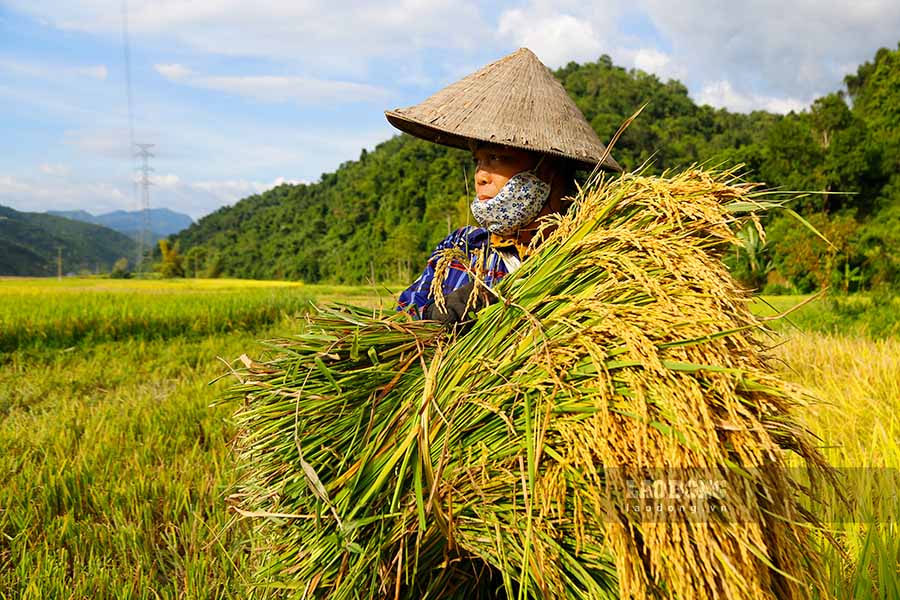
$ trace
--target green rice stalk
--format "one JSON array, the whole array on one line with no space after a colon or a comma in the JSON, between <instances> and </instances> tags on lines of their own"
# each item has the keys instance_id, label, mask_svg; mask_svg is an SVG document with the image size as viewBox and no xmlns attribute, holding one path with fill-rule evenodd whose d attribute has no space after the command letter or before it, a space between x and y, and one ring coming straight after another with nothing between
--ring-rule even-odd
<instances>
[{"instance_id":1,"label":"green rice stalk","mask_svg":"<svg viewBox=\"0 0 900 600\"><path fill-rule=\"evenodd\" d=\"M720 260L746 218L736 212L767 207L759 195L729 172L714 174L693 170L669 177L628 176L594 182L581 192L568 216L546 221L534 254L494 289L501 301L483 310L468 335L451 340L431 322L410 322L404 314L378 318L348 306L311 316L306 333L274 343L276 358L247 366L233 394L244 402L238 411L240 483L235 499L241 511L258 519L261 575L297 590L298 597L345 598L806 598L812 589L826 597L810 535L818 524L802 503L817 492L789 477L788 464L805 465L813 485L831 474L812 437L793 417L808 401L802 391L778 378L768 362L761 324L748 310L749 294L733 281ZM647 513L657 501L633 493L646 479L715 482L698 500L710 511L694 519L677 512Z\"/></svg>"}]
</instances>

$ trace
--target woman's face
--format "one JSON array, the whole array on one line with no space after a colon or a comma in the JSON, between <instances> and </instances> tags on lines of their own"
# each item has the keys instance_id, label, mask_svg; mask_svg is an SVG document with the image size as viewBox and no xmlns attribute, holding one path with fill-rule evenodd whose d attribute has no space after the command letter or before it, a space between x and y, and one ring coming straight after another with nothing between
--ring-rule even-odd
<instances>
[{"instance_id":1,"label":"woman's face","mask_svg":"<svg viewBox=\"0 0 900 600\"><path fill-rule=\"evenodd\" d=\"M494 197L503 187L511 177L521 172L532 169L537 163L537 156L533 153L523 150L498 146L485 146L477 149L473 152L475 164L475 181L476 195L479 200L486 200Z\"/></svg>"}]
</instances>

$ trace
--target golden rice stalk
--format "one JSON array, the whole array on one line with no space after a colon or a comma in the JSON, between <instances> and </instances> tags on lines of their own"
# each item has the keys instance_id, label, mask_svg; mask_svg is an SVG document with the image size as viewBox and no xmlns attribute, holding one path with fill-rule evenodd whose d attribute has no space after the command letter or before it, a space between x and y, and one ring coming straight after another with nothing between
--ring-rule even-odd
<instances>
[{"instance_id":1,"label":"golden rice stalk","mask_svg":"<svg viewBox=\"0 0 900 600\"><path fill-rule=\"evenodd\" d=\"M537 252L496 288L500 301L482 311L469 334L449 342L428 323L403 323L403 316L369 319L351 311L312 318L310 332L283 346L288 353L259 368L237 393L247 398L240 412L243 511L264 517L266 574L285 575L308 598L469 598L494 596L537 598L807 598L812 588L825 597L809 532L816 519L801 506L811 491L797 483L787 466L799 461L814 484L829 471L812 437L793 417L806 401L801 391L779 379L767 362L759 321L748 311L749 296L731 278L719 260L741 222L735 213L764 208L751 186L723 174L695 170L664 178L630 175L589 185L568 215L546 224Z\"/></svg>"}]
</instances>

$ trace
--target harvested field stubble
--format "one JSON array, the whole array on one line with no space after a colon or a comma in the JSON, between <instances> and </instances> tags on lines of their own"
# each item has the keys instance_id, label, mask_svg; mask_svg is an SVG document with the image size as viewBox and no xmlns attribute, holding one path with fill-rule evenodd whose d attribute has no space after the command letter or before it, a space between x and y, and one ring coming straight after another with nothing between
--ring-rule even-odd
<instances>
[{"instance_id":1,"label":"harvested field stubble","mask_svg":"<svg viewBox=\"0 0 900 600\"><path fill-rule=\"evenodd\" d=\"M243 402L238 412L240 481L234 497L240 511L258 519L261 575L308 597L349 598L386 597L423 598L542 597L806 598L812 588L825 596L810 530L816 519L801 504L810 491L793 482L785 467L790 456L821 482L830 473L813 437L793 416L806 401L801 391L778 377L767 362L758 319L748 310L749 296L734 283L720 261L746 211L765 208L752 188L727 173L714 175L694 170L665 179L632 175L591 184L567 216L548 224L536 253L494 290L501 301L483 310L469 334L454 339L428 322L408 322L403 315L376 317L348 306L311 317L305 335L273 341L274 356L260 363L247 360L233 395ZM706 510L699 518L653 508L660 498L637 491L646 480L713 482L719 492L700 498Z\"/></svg>"}]
</instances>

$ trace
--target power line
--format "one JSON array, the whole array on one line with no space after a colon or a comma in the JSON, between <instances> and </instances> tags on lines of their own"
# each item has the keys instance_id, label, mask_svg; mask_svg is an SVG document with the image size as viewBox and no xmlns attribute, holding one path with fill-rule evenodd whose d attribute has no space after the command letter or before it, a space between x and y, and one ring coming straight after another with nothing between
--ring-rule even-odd
<instances>
[{"instance_id":1,"label":"power line","mask_svg":"<svg viewBox=\"0 0 900 600\"><path fill-rule=\"evenodd\" d=\"M150 178L150 173L155 170L149 166L149 159L155 156L150 151L154 144L138 143L134 145L139 149L134 156L141 158L140 175L139 183L141 188L141 205L140 209L141 225L139 236L139 245L137 271L142 271L145 254L145 250L149 241L151 228L150 215L149 187L153 184Z\"/></svg>"},{"instance_id":2,"label":"power line","mask_svg":"<svg viewBox=\"0 0 900 600\"><path fill-rule=\"evenodd\" d=\"M136 270L140 273L143 269L144 256L150 232L149 197L149 172L153 170L148 165L148 159L153 156L148 150L152 145L135 143L134 122L134 106L132 86L130 37L128 25L128 7L127 0L122 0L121 8L122 12L122 38L126 89L129 144L129 152L132 161L131 168L132 198L133 203L138 205L139 213L139 236L136 261ZM138 157L142 157L142 165L140 169L141 178L136 177L138 170L136 162ZM138 201L138 188L140 184L142 195Z\"/></svg>"},{"instance_id":3,"label":"power line","mask_svg":"<svg viewBox=\"0 0 900 600\"><path fill-rule=\"evenodd\" d=\"M122 0L122 26L123 48L126 89L129 132L129 148L130 152L135 146L134 135L133 100L132 90L130 38L128 27L128 13L127 0Z\"/></svg>"},{"instance_id":4,"label":"power line","mask_svg":"<svg viewBox=\"0 0 900 600\"><path fill-rule=\"evenodd\" d=\"M139 209L143 209L143 198L139 201L137 197L138 184L137 173L137 154L135 150L136 146L134 142L134 97L131 90L131 37L128 31L128 0L122 0L122 55L125 71L125 94L128 104L128 153L131 159L131 171L129 177L131 181L131 195L132 207L137 205ZM135 259L136 271L140 272L144 262L144 233L143 224L141 221L138 225L138 240L137 255Z\"/></svg>"}]
</instances>

